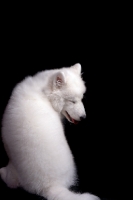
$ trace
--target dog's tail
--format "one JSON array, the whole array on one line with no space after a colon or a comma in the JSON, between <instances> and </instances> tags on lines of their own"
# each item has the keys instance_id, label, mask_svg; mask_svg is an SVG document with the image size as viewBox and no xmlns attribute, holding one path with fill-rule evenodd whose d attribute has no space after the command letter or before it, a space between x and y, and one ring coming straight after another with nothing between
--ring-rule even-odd
<instances>
[{"instance_id":1,"label":"dog's tail","mask_svg":"<svg viewBox=\"0 0 133 200\"><path fill-rule=\"evenodd\" d=\"M48 191L47 190L47 194L46 198L49 200L101 200L98 197L88 193L81 194L77 193L75 193L71 191L64 187L60 186L56 186L54 187L50 187Z\"/></svg>"}]
</instances>

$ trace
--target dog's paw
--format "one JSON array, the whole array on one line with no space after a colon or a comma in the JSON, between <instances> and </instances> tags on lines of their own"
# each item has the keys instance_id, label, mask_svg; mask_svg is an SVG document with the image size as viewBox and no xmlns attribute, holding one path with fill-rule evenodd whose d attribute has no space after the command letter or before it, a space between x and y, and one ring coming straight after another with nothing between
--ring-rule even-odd
<instances>
[{"instance_id":1,"label":"dog's paw","mask_svg":"<svg viewBox=\"0 0 133 200\"><path fill-rule=\"evenodd\" d=\"M94 195L87 193L86 193L82 195L83 199L81 200L100 200L100 198Z\"/></svg>"}]
</instances>

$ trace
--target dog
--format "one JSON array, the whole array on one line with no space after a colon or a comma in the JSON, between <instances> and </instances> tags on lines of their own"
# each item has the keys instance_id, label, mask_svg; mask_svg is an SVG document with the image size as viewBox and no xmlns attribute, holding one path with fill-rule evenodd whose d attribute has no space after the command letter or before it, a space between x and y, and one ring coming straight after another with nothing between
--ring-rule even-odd
<instances>
[{"instance_id":1,"label":"dog","mask_svg":"<svg viewBox=\"0 0 133 200\"><path fill-rule=\"evenodd\" d=\"M39 72L33 76L26 77L23 81L17 84L13 91L4 113L2 123L2 137L5 149L9 158L9 162L7 166L0 169L0 173L1 177L8 187L13 188L21 187L27 191L44 197L49 200L98 200L99 198L89 193L79 194L81 193L75 193L70 190L71 186L76 184L77 178L76 168L73 157L64 134L63 122L62 121L64 117L70 122L76 124L82 119L86 118L86 114L82 99L86 89L84 82L81 76L81 65L78 63L73 66Z\"/></svg>"}]
</instances>

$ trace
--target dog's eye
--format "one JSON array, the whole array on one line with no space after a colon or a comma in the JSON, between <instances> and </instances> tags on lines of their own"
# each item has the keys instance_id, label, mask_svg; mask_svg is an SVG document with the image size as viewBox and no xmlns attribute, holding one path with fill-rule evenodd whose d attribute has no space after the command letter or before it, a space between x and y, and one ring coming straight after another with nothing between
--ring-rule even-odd
<instances>
[{"instance_id":1,"label":"dog's eye","mask_svg":"<svg viewBox=\"0 0 133 200\"><path fill-rule=\"evenodd\" d=\"M74 104L77 102L70 100L69 101Z\"/></svg>"}]
</instances>

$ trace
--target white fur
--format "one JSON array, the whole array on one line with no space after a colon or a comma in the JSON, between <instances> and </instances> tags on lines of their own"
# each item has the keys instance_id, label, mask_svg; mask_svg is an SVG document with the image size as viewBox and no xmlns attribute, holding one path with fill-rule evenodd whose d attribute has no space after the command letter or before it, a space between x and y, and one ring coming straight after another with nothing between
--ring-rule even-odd
<instances>
[{"instance_id":1,"label":"white fur","mask_svg":"<svg viewBox=\"0 0 133 200\"><path fill-rule=\"evenodd\" d=\"M88 193L84 194L77 194L70 191L68 188L76 183L76 169L71 152L66 140L64 133L62 121L62 116L66 116L67 119L71 121L69 117L66 114L66 110L73 119L79 121L81 117L85 117L85 111L81 100L85 91L85 86L81 76L81 64L77 64L71 67L52 70L47 70L39 73L32 77L28 77L16 86L11 96L3 117L2 136L6 151L9 157L9 165L0 169L0 175L7 185L12 188L21 187L30 192L38 194L50 200L95 200L99 198Z\"/></svg>"}]
</instances>

